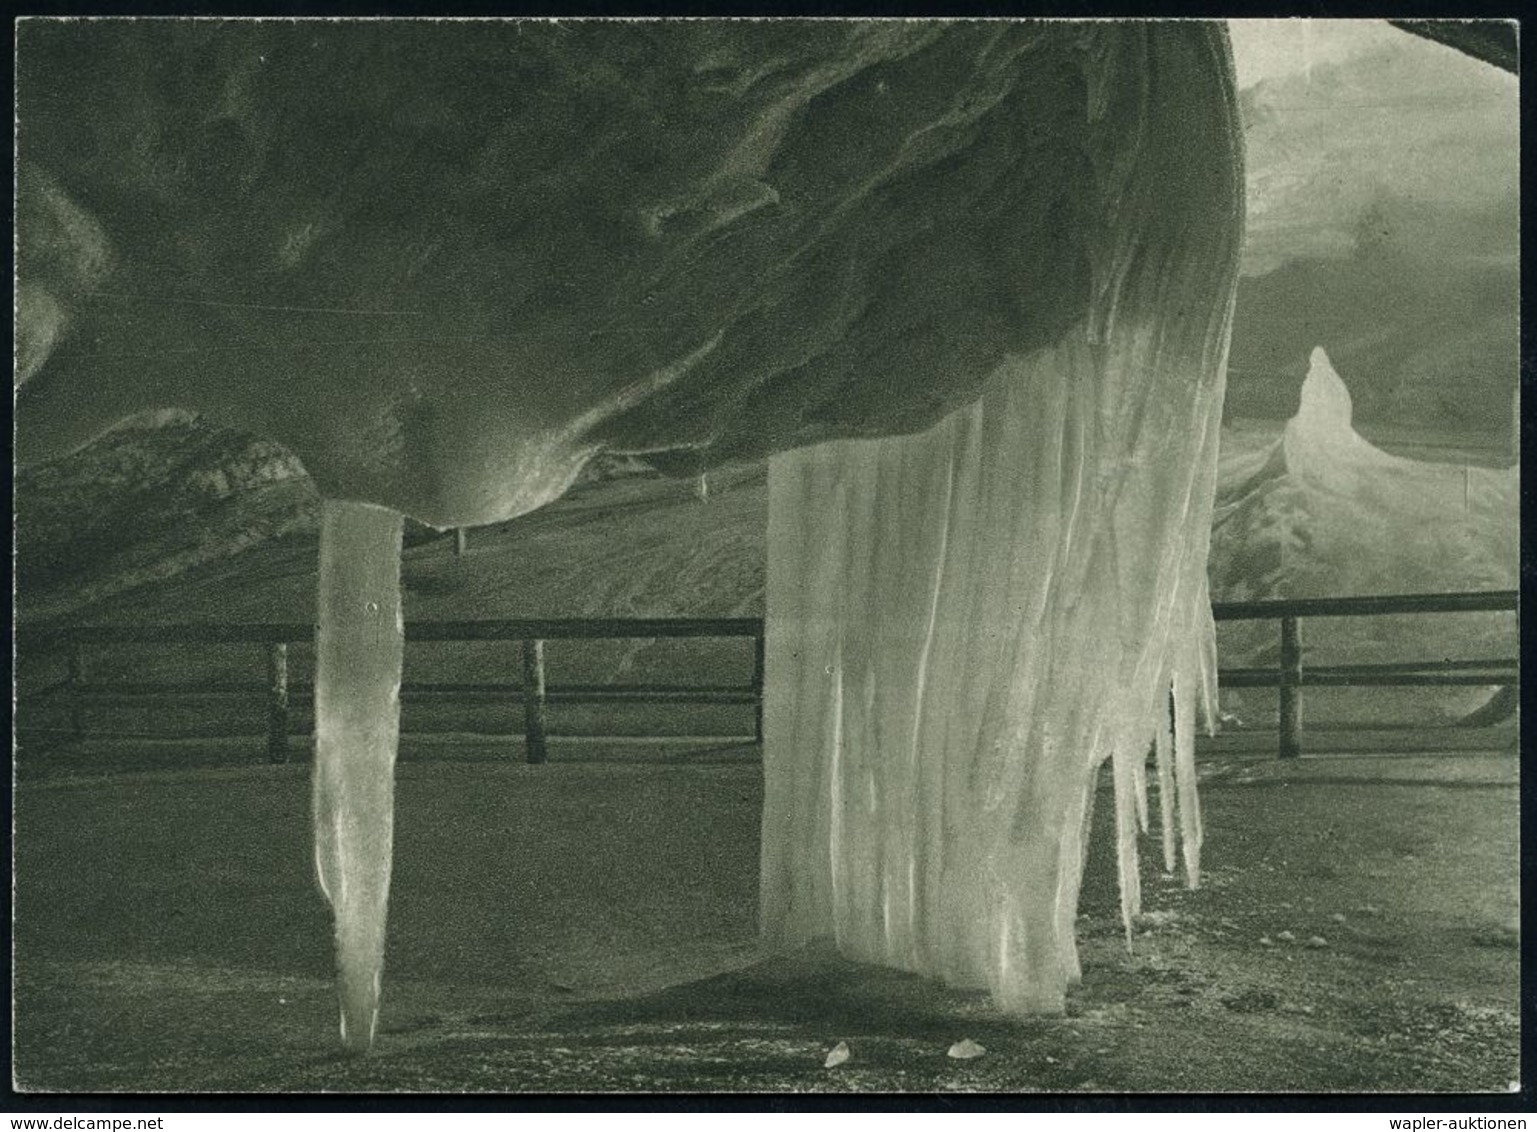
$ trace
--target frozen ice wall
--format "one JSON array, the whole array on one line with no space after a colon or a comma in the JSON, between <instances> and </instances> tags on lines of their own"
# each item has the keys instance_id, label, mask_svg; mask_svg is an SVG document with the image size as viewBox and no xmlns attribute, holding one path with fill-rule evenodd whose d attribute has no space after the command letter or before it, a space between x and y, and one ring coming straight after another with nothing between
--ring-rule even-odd
<instances>
[{"instance_id":1,"label":"frozen ice wall","mask_svg":"<svg viewBox=\"0 0 1537 1132\"><path fill-rule=\"evenodd\" d=\"M1137 832L1147 821L1146 755L1155 749L1166 866L1174 868L1178 833L1190 882L1198 880L1201 828L1191 747L1198 708L1211 718L1215 661L1205 574L1229 317L1241 229L1241 172L1230 96L1177 104L1203 81L1193 74L1163 90L1150 87L1133 167L1114 247L1097 249L1093 312L1051 348L1007 359L989 376L982 399L917 435L827 443L770 460L762 916L767 940L782 945L830 934L847 957L934 975L956 986L987 987L1005 1010L1062 1010L1066 985L1079 976L1074 927L1092 795L1102 764L1112 763L1124 917L1139 911Z\"/></svg>"}]
</instances>

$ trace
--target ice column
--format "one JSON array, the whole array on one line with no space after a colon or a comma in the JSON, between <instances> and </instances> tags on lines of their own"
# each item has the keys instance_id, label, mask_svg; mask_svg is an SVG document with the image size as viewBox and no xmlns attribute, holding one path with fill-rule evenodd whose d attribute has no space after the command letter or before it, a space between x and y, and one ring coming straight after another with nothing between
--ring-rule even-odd
<instances>
[{"instance_id":1,"label":"ice column","mask_svg":"<svg viewBox=\"0 0 1537 1132\"><path fill-rule=\"evenodd\" d=\"M403 635L399 577L403 520L397 513L368 505L327 500L321 510L319 625L316 660L316 756L312 791L317 879L334 911L342 1040L348 1048L362 1052L372 1045L378 1014L392 854L394 762L397 748Z\"/></svg>"},{"instance_id":2,"label":"ice column","mask_svg":"<svg viewBox=\"0 0 1537 1132\"><path fill-rule=\"evenodd\" d=\"M1227 336L1241 227L1241 173L1231 99L1219 81L1216 99L1172 108L1171 127L1209 131L1189 145L1174 144L1149 121L1145 167L1134 179L1091 315L1052 348L1006 359L990 376L981 399L917 436L835 442L774 457L770 463L761 920L766 937L778 945L831 935L847 957L934 975L956 986L987 987L1005 1010L1062 1010L1066 986L1080 975L1073 930L1093 791L1102 763L1111 763L1126 923L1139 911L1137 833L1147 825L1146 758L1154 752L1169 867L1180 840L1189 882L1197 882L1201 831L1192 755L1197 705L1211 718L1215 652L1205 574ZM1166 65L1172 100L1189 77Z\"/></svg>"}]
</instances>

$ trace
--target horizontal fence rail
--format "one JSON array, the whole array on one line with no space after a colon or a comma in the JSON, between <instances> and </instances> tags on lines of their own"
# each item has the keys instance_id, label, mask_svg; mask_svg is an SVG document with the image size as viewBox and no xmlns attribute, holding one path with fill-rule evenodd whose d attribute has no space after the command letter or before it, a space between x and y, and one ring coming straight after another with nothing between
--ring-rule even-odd
<instances>
[{"instance_id":1,"label":"horizontal fence rail","mask_svg":"<svg viewBox=\"0 0 1537 1132\"><path fill-rule=\"evenodd\" d=\"M1236 620L1400 614L1514 611L1517 607L1519 594L1514 589L1416 594L1349 596L1291 599L1270 599L1212 603L1213 617L1217 620Z\"/></svg>"},{"instance_id":2,"label":"horizontal fence rail","mask_svg":"<svg viewBox=\"0 0 1537 1132\"><path fill-rule=\"evenodd\" d=\"M522 702L527 761L538 764L547 760L546 706L558 704L712 704L752 706L755 710L753 741L762 739L763 622L761 618L704 619L699 618L593 619L521 619L415 622L404 626L407 642L518 642L521 646L521 682L403 682L401 692L403 700L443 697L458 699L487 698ZM288 650L290 644L314 640L316 626L303 622L288 623L54 626L22 626L16 632L17 653L66 650L66 678L37 692L38 698L61 694L68 698L72 735L83 739L85 704L163 695L249 694L257 685L230 681L155 682L122 680L92 682L88 677L86 646L121 644L252 644L265 646L268 756L274 763L288 760L289 706L293 696L313 697L313 684L289 679ZM754 640L752 681L741 685L587 684L549 684L545 677L544 644L553 640L695 639L750 638Z\"/></svg>"},{"instance_id":3,"label":"horizontal fence rail","mask_svg":"<svg viewBox=\"0 0 1537 1132\"><path fill-rule=\"evenodd\" d=\"M554 704L654 703L751 705L755 710L754 740L762 740L765 626L762 618L701 619L697 618L589 619L518 619L415 622L405 625L406 641L463 642L509 641L521 643L522 682L443 682L402 684L402 698L520 699L523 705L527 759L535 763L546 760L545 707ZM1301 754L1302 690L1306 687L1387 686L1514 686L1520 678L1515 657L1305 667L1300 624L1303 618L1515 611L1519 593L1506 591L1265 600L1213 603L1214 620L1275 620L1281 629L1277 666L1221 669L1218 680L1227 687L1275 687L1279 689L1279 756ZM313 696L313 684L289 680L288 645L314 639L314 625L294 623L55 626L20 626L16 632L17 653L65 650L66 678L35 694L67 696L72 734L83 737L87 702L172 694L249 694L255 683L207 681L201 682L90 681L85 646L117 644L255 644L265 646L268 754L275 761L287 760L290 704L294 695ZM754 642L752 680L746 685L547 684L543 645L550 640L749 638Z\"/></svg>"},{"instance_id":4,"label":"horizontal fence rail","mask_svg":"<svg viewBox=\"0 0 1537 1132\"><path fill-rule=\"evenodd\" d=\"M1275 667L1219 669L1219 686L1279 688L1278 723L1278 758L1295 758L1302 753L1304 687L1402 686L1514 686L1520 678L1517 658L1450 660L1304 667L1301 627L1302 618L1516 611L1519 599L1517 590L1265 600L1214 603L1211 610L1216 621L1275 620L1280 624L1279 664Z\"/></svg>"},{"instance_id":5,"label":"horizontal fence rail","mask_svg":"<svg viewBox=\"0 0 1537 1132\"><path fill-rule=\"evenodd\" d=\"M615 619L581 618L573 619L515 619L406 622L406 641L519 641L531 639L614 639L755 637L763 632L763 618L627 618ZM281 623L209 623L71 626L18 626L16 633L18 648L46 647L60 643L103 644L120 643L290 643L313 640L317 627L309 622Z\"/></svg>"}]
</instances>

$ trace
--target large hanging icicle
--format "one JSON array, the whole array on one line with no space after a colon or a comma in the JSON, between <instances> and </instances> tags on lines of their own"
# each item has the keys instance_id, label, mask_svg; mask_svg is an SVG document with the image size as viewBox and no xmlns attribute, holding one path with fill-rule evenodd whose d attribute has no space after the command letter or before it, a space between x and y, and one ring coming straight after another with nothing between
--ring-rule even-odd
<instances>
[{"instance_id":1,"label":"large hanging icicle","mask_svg":"<svg viewBox=\"0 0 1537 1132\"><path fill-rule=\"evenodd\" d=\"M394 765L398 732L403 633L399 578L403 523L400 514L374 506L327 500L321 509L319 623L316 659L316 751L313 788L316 877L334 912L342 1043L352 1050L366 1050L372 1043L378 1015L392 855Z\"/></svg>"},{"instance_id":2,"label":"large hanging icicle","mask_svg":"<svg viewBox=\"0 0 1537 1132\"><path fill-rule=\"evenodd\" d=\"M1193 759L1194 711L1213 712L1214 646L1205 574L1228 325L1241 229L1241 182L1230 83L1143 123L1139 165L1119 214L1118 245L1099 258L1094 311L1055 347L1005 361L990 377L981 400L920 435L832 443L774 457L770 465L762 903L763 931L776 944L832 934L845 955L990 989L1005 1010L1061 1010L1067 984L1079 976L1074 929L1087 826L1098 768L1113 763L1123 913L1129 924L1139 907L1136 833L1146 820L1144 759L1155 750L1169 857L1179 828L1189 883L1198 881L1201 833ZM1166 100L1193 78L1162 58Z\"/></svg>"}]
</instances>

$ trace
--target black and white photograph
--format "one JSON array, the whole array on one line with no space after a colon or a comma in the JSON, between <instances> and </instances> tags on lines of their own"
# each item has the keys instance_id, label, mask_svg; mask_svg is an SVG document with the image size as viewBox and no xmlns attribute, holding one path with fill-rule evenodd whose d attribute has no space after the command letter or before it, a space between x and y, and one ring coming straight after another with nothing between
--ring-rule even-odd
<instances>
[{"instance_id":1,"label":"black and white photograph","mask_svg":"<svg viewBox=\"0 0 1537 1132\"><path fill-rule=\"evenodd\" d=\"M1049 1097L1062 1110L1133 1096L1465 1096L1527 1104L1521 1070L1519 24L1515 19L129 16L100 12L14 18L12 1102L87 1095L768 1096Z\"/></svg>"}]
</instances>

